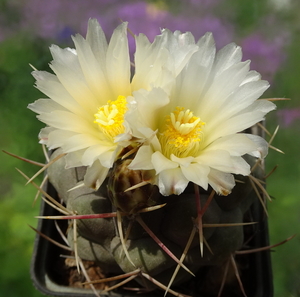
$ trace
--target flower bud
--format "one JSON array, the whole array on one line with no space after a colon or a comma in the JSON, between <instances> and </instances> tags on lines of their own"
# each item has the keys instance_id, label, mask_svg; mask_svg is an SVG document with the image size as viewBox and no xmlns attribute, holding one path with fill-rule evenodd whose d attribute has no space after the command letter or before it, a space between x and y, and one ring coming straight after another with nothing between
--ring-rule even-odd
<instances>
[{"instance_id":1,"label":"flower bud","mask_svg":"<svg viewBox=\"0 0 300 297\"><path fill-rule=\"evenodd\" d=\"M154 174L154 172L147 170L130 170L128 167L132 160L133 159L128 159L122 160L120 159L115 162L113 167L109 174L108 187L108 194L114 206L118 209L129 214L137 213L140 209L155 205L157 202L160 196L157 186L150 184L151 178ZM133 189L129 190L127 189L133 188Z\"/></svg>"}]
</instances>

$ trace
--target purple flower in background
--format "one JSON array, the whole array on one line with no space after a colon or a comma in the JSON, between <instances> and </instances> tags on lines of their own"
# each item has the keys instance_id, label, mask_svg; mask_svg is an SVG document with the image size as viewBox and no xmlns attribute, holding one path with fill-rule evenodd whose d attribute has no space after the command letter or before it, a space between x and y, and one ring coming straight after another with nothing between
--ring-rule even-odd
<instances>
[{"instance_id":1,"label":"purple flower in background","mask_svg":"<svg viewBox=\"0 0 300 297\"><path fill-rule=\"evenodd\" d=\"M163 27L173 31L178 30L182 32L191 31L197 41L205 32L213 32L217 48L234 41L243 47L244 58L252 60L251 67L259 71L265 79L271 81L284 60L283 48L287 43L286 33L279 29L275 18L270 15L256 21L258 23L263 22L268 24L268 28L274 28L273 32L268 32L268 39L264 35L261 30L246 37L240 42L235 26L223 13L222 6L223 0L189 0L176 2L177 7L175 12L170 11L164 1L157 3L140 0L123 1L115 0L53 0L49 1L43 0L29 0L21 1L7 2L9 15L14 11L19 18L11 18L0 11L0 36L0 40L19 31L24 31L41 38L46 38L67 44L71 44L70 36L76 32L83 34L87 31L87 19L96 18L100 23L107 36L111 35L115 27L122 21L128 21L130 30L137 35L141 32L145 33L151 42ZM129 38L130 52L133 53L135 45L134 38ZM4 26L5 21L10 20L9 25ZM273 40L271 36L276 36Z\"/></svg>"},{"instance_id":2,"label":"purple flower in background","mask_svg":"<svg viewBox=\"0 0 300 297\"><path fill-rule=\"evenodd\" d=\"M129 3L118 6L116 11L117 19L121 19L125 21L129 22L129 29L136 35L142 32L147 35L150 41L153 41L154 37L160 33L160 28L164 28L164 20L170 13L167 11L156 8L154 5L150 5L142 1L137 1L139 2ZM129 38L129 44L131 52L134 52L135 43L133 38Z\"/></svg>"},{"instance_id":3,"label":"purple flower in background","mask_svg":"<svg viewBox=\"0 0 300 297\"><path fill-rule=\"evenodd\" d=\"M184 11L177 15L173 14L167 10L161 9L153 4L149 4L143 1L140 1L132 3L128 3L118 7L117 16L124 21L128 21L130 30L137 35L141 32L145 33L151 42L158 33L160 29L167 28L173 31L178 30L182 32L191 31L197 41L198 39L207 32L212 32L216 41L217 47L219 48L232 41L233 33L233 26L220 20L221 19L209 14L198 15L200 14L188 10ZM131 48L135 47L133 38L129 40Z\"/></svg>"},{"instance_id":4,"label":"purple flower in background","mask_svg":"<svg viewBox=\"0 0 300 297\"><path fill-rule=\"evenodd\" d=\"M256 70L262 74L264 79L271 81L285 58L285 54L282 50L284 45L283 38L279 37L271 41L268 41L262 36L257 33L254 33L243 40L241 45L243 49L244 59L251 59L251 68Z\"/></svg>"},{"instance_id":5,"label":"purple flower in background","mask_svg":"<svg viewBox=\"0 0 300 297\"><path fill-rule=\"evenodd\" d=\"M286 108L288 109L283 109L278 111L277 114L278 115L281 126L286 127L287 127L293 124L293 122L300 119L300 108Z\"/></svg>"},{"instance_id":6,"label":"purple flower in background","mask_svg":"<svg viewBox=\"0 0 300 297\"><path fill-rule=\"evenodd\" d=\"M143 1L139 1L130 4L126 4L118 8L117 13L118 17L129 22L130 30L132 30L134 34L144 33L149 37L152 41L156 35L160 33L160 28L164 27L165 20L170 16L170 12L166 10L160 8L152 4L148 4Z\"/></svg>"},{"instance_id":7,"label":"purple flower in background","mask_svg":"<svg viewBox=\"0 0 300 297\"><path fill-rule=\"evenodd\" d=\"M203 6L207 8L213 8L222 2L222 0L188 0L185 2L189 2L188 3L195 6L195 7L199 6L197 7L203 8Z\"/></svg>"},{"instance_id":8,"label":"purple flower in background","mask_svg":"<svg viewBox=\"0 0 300 297\"><path fill-rule=\"evenodd\" d=\"M212 15L206 15L202 17L193 17L193 18L186 16L170 17L167 21L168 25L166 26L171 30L179 30L183 32L189 31L193 32L196 40L197 40L203 35L207 32L212 32L214 36L216 43L218 49L231 42L232 42L233 36L233 27L229 24L224 22L218 18Z\"/></svg>"},{"instance_id":9,"label":"purple flower in background","mask_svg":"<svg viewBox=\"0 0 300 297\"><path fill-rule=\"evenodd\" d=\"M96 18L100 22L103 29L109 37L114 29L119 24L121 20L129 22L129 28L136 34L142 32L146 34L151 41L159 32L161 28L168 28L171 30L190 31L194 33L196 40L207 31L214 33L218 48L232 40L233 32L232 25L221 20L212 14L212 8L223 0L216 0L213 1L203 0L198 1L192 0L187 1L180 9L180 14L176 15L165 9L163 5L158 5L144 1L129 1L125 2L116 0L87 0L83 1L79 0L53 0L49 1L33 0L29 0L22 2L11 3L11 10L19 11L20 18L19 23L15 25L21 30L25 31L42 38L58 39L59 41L68 40L68 33L78 32L83 35L86 30L86 23L89 18Z\"/></svg>"},{"instance_id":10,"label":"purple flower in background","mask_svg":"<svg viewBox=\"0 0 300 297\"><path fill-rule=\"evenodd\" d=\"M26 0L28 1L12 2L7 5L11 5L10 10L18 11L21 17L18 25L20 30L29 32L32 34L42 38L60 39L67 33L66 29L70 30L70 32L77 32L82 33L86 32L87 26L87 20L91 18L96 18L101 21L103 29L107 30L114 27L111 20L114 20L112 13L119 1L115 0L84 0L53 0L49 1L35 0Z\"/></svg>"},{"instance_id":11,"label":"purple flower in background","mask_svg":"<svg viewBox=\"0 0 300 297\"><path fill-rule=\"evenodd\" d=\"M56 39L61 42L63 42L69 39L71 35L73 35L76 33L68 26L65 27L60 31L56 34Z\"/></svg>"}]
</instances>

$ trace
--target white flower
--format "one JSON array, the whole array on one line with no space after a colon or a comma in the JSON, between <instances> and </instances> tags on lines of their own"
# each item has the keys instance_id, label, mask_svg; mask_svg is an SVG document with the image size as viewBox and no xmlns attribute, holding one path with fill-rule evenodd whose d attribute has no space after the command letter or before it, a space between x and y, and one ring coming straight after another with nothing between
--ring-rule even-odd
<instances>
[{"instance_id":1,"label":"white flower","mask_svg":"<svg viewBox=\"0 0 300 297\"><path fill-rule=\"evenodd\" d=\"M156 174L152 182L158 185L160 191L163 195L178 194L182 193L190 181L207 190L209 184L219 194L228 195L235 184L233 174L250 175L250 165L241 157L247 153L262 159L267 153L268 145L261 137L241 132L262 120L267 113L275 108L274 104L266 100L257 100L269 86L268 82L261 80L260 75L254 71L249 71L249 61L241 62L242 55L241 48L233 44L227 45L217 53L212 35L208 33L197 42L199 49L193 55L176 79L176 83L172 87L169 101L164 99L163 105L158 98L160 90L140 91L134 93L133 111L127 114L127 118L132 127L133 135L147 140L139 149L129 168L138 169L155 170Z\"/></svg>"},{"instance_id":2,"label":"white flower","mask_svg":"<svg viewBox=\"0 0 300 297\"><path fill-rule=\"evenodd\" d=\"M37 118L48 126L40 131L40 142L47 145L50 149L61 148L63 152L67 154L67 167L88 166L85 181L86 185L98 188L103 181L116 158L124 146L128 145L131 135L131 130L124 117L128 108L128 97L135 91L143 89L149 91L154 88L161 88L165 94L169 94L175 77L179 74L191 56L197 49L191 34L172 33L166 29L151 44L144 35L136 36L135 73L131 81L131 64L129 56L127 33L127 23L122 23L114 32L108 44L100 26L96 20L90 20L86 39L79 35L73 37L75 49L62 49L54 45L50 48L53 59L50 66L54 74L42 71L34 71L33 75L36 80L36 87L50 98L44 99L39 99L28 107L38 114Z\"/></svg>"}]
</instances>

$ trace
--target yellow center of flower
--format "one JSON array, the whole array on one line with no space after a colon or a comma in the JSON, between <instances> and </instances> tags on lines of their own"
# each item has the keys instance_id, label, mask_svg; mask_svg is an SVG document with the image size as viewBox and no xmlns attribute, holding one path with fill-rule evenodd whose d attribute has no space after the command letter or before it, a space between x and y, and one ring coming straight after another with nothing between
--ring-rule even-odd
<instances>
[{"instance_id":1,"label":"yellow center of flower","mask_svg":"<svg viewBox=\"0 0 300 297\"><path fill-rule=\"evenodd\" d=\"M114 101L109 100L106 105L104 105L98 109L98 112L94 115L95 119L94 123L98 124L99 128L109 139L113 141L116 136L124 132L125 128L123 124L124 120L124 116L127 110L127 102L125 96L118 96L118 98Z\"/></svg>"},{"instance_id":2,"label":"yellow center of flower","mask_svg":"<svg viewBox=\"0 0 300 297\"><path fill-rule=\"evenodd\" d=\"M190 156L195 156L198 150L200 142L203 138L203 133L202 129L206 122L202 122L199 117L194 116L193 112L188 109L185 110L183 107L176 107L175 111L166 117L165 128L159 136L162 146L162 151L165 156L170 157L172 153L177 157L183 158Z\"/></svg>"}]
</instances>

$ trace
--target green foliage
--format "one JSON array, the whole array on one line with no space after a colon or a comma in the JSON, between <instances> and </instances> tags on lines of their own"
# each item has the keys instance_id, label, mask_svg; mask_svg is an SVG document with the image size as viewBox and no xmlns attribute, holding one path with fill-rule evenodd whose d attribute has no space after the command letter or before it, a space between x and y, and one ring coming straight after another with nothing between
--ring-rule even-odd
<instances>
[{"instance_id":1,"label":"green foliage","mask_svg":"<svg viewBox=\"0 0 300 297\"><path fill-rule=\"evenodd\" d=\"M32 207L32 202L35 192L31 187L24 187L24 182L20 183L14 183L10 192L6 195L1 197L1 202L0 231L2 244L0 246L1 267L0 274L0 288L1 286L0 296L23 296L25 291L27 296L42 296L34 288L31 282L29 272L30 262L35 234L28 226L28 224L35 226L37 221L34 217L38 210L39 206Z\"/></svg>"},{"instance_id":2,"label":"green foliage","mask_svg":"<svg viewBox=\"0 0 300 297\"><path fill-rule=\"evenodd\" d=\"M243 0L243 5L241 5L241 1L237 0L230 0L229 1L225 1L220 5L223 7L223 11L226 13L227 17L231 19L232 23L234 23L238 31L248 31L253 27L257 26L257 21L261 19L267 12L268 6L268 1L264 0Z\"/></svg>"},{"instance_id":3,"label":"green foliage","mask_svg":"<svg viewBox=\"0 0 300 297\"><path fill-rule=\"evenodd\" d=\"M299 33L295 27L293 31L295 32L291 31L292 35L292 42L286 50L286 62L284 66L278 74L277 73L276 80L272 88L276 94L281 94L283 97L292 99L284 104L279 104L285 108L299 107L299 102L300 86L299 82L300 68L300 60L299 51L300 37Z\"/></svg>"},{"instance_id":4,"label":"green foliage","mask_svg":"<svg viewBox=\"0 0 300 297\"><path fill-rule=\"evenodd\" d=\"M37 225L34 217L38 212L39 206L31 207L36 192L31 185L25 186L25 179L19 175L15 169L16 166L30 176L36 171L36 167L6 155L0 151L0 207L1 211L0 222L0 234L1 238L0 253L1 260L0 281L0 296L42 296L32 285L29 273L30 262L35 234L26 224ZM32 86L34 81L30 74L31 70L28 64L29 62L42 66L43 62L39 61L36 57L44 57L41 53L41 47L36 47L35 43L31 41L25 36L19 36L1 43L0 50L0 108L1 112L0 123L0 149L31 159L43 161L41 150L37 142L38 132L42 126L26 107L31 102L39 97L38 92Z\"/></svg>"},{"instance_id":5,"label":"green foliage","mask_svg":"<svg viewBox=\"0 0 300 297\"><path fill-rule=\"evenodd\" d=\"M0 99L1 97L0 106L1 110L0 125L0 131L2 136L0 142L2 149L9 150L14 153L37 160L42 158L41 150L37 151L37 147L36 143L38 133L43 125L36 120L34 114L27 109L27 105L33 101L39 98L40 94L33 86L34 80L30 74L32 70L28 63L31 63L37 67L46 68L43 61L39 60L45 56L40 47L36 43L31 41L25 36L16 36L15 38L2 42L0 49ZM7 170L11 170L9 166L5 167L7 163L4 161L2 168L3 172L7 174ZM50 59L48 52L47 59Z\"/></svg>"},{"instance_id":6,"label":"green foliage","mask_svg":"<svg viewBox=\"0 0 300 297\"><path fill-rule=\"evenodd\" d=\"M300 143L299 137L294 137L299 129L299 121L298 124L288 128L280 130L272 145L284 150L285 154L281 154L271 151L267 160L268 169L270 170L272 166L278 164L279 166L274 175L269 178L267 182L267 188L269 193L274 197L274 201L269 206L269 222L271 245L280 242L295 234L299 234L299 223L300 217L299 213L300 205L300 201L298 195L300 191L299 176L300 178L300 168L298 158ZM299 259L299 251L298 247L300 243L300 239L297 235L293 240L281 246L276 248L272 256L274 276L275 292L275 297L288 296L299 296L300 292L299 280L297 271L300 271L300 262L294 259Z\"/></svg>"}]
</instances>

